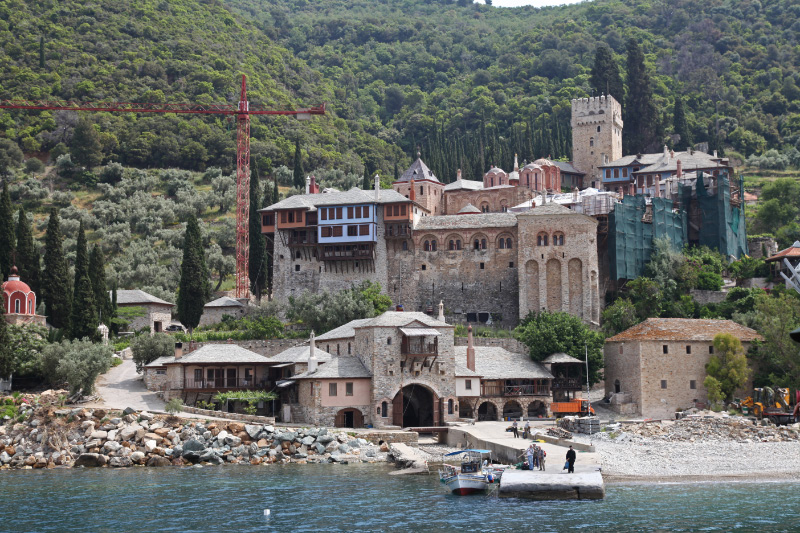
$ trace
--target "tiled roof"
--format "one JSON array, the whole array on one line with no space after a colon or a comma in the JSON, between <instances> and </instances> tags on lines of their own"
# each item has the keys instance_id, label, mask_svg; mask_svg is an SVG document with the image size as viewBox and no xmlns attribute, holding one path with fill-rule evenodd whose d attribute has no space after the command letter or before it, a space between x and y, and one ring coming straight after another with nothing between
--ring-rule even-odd
<instances>
[{"instance_id":1,"label":"tiled roof","mask_svg":"<svg viewBox=\"0 0 800 533\"><path fill-rule=\"evenodd\" d=\"M413 180L429 180L439 183L438 179L421 159L418 157L404 173L399 177L398 182L407 182Z\"/></svg>"},{"instance_id":2,"label":"tiled roof","mask_svg":"<svg viewBox=\"0 0 800 533\"><path fill-rule=\"evenodd\" d=\"M459 179L447 185L443 188L445 192L451 192L465 190L478 190L483 189L483 183L479 181Z\"/></svg>"},{"instance_id":3,"label":"tiled roof","mask_svg":"<svg viewBox=\"0 0 800 533\"><path fill-rule=\"evenodd\" d=\"M160 357L155 360L143 366L146 368L150 368L163 367L165 363L174 362L174 354L169 356Z\"/></svg>"},{"instance_id":4,"label":"tiled roof","mask_svg":"<svg viewBox=\"0 0 800 533\"><path fill-rule=\"evenodd\" d=\"M168 306L172 306L176 304L167 302L150 294L140 290L117 290L117 304L121 305L144 304L158 304ZM109 295L112 295L111 291L109 291Z\"/></svg>"},{"instance_id":5,"label":"tiled roof","mask_svg":"<svg viewBox=\"0 0 800 533\"><path fill-rule=\"evenodd\" d=\"M270 360L263 356L234 344L206 344L200 348L184 355L177 361L173 356L162 364L189 364L212 363L232 364L241 363L266 363Z\"/></svg>"},{"instance_id":6,"label":"tiled roof","mask_svg":"<svg viewBox=\"0 0 800 533\"><path fill-rule=\"evenodd\" d=\"M465 363L463 364L457 361L455 367L455 377L478 377L479 375L478 373L471 370L467 368ZM466 362L466 356L465 359Z\"/></svg>"},{"instance_id":7,"label":"tiled roof","mask_svg":"<svg viewBox=\"0 0 800 533\"><path fill-rule=\"evenodd\" d=\"M683 172L689 173L696 169L721 168L725 166L720 163L721 158L695 150L690 153L689 151L677 152L663 152L647 154L639 154L629 155L599 166L599 168L611 168L628 166L638 163L641 167L637 174L657 172L668 172L677 170L677 161L681 160Z\"/></svg>"},{"instance_id":8,"label":"tiled roof","mask_svg":"<svg viewBox=\"0 0 800 533\"><path fill-rule=\"evenodd\" d=\"M795 241L792 246L789 247L778 252L774 255L766 259L765 261L768 262L780 261L784 258L793 258L800 257L800 241Z\"/></svg>"},{"instance_id":9,"label":"tiled roof","mask_svg":"<svg viewBox=\"0 0 800 533\"><path fill-rule=\"evenodd\" d=\"M369 378L373 376L357 357L348 356L334 357L330 361L318 366L317 370L313 372L306 372L292 377L293 380L302 379L307 379L364 378Z\"/></svg>"},{"instance_id":10,"label":"tiled roof","mask_svg":"<svg viewBox=\"0 0 800 533\"><path fill-rule=\"evenodd\" d=\"M471 204L468 204L459 210L457 214L461 215L462 214L480 214L481 212L478 208Z\"/></svg>"},{"instance_id":11,"label":"tiled roof","mask_svg":"<svg viewBox=\"0 0 800 533\"><path fill-rule=\"evenodd\" d=\"M204 307L244 307L244 304L237 300L226 296L223 296L211 302L207 303Z\"/></svg>"},{"instance_id":12,"label":"tiled roof","mask_svg":"<svg viewBox=\"0 0 800 533\"><path fill-rule=\"evenodd\" d=\"M310 356L310 345L303 345L290 348L265 360L271 363L303 363L308 361ZM315 356L319 362L328 361L332 359L332 355L316 346L315 347Z\"/></svg>"},{"instance_id":13,"label":"tiled roof","mask_svg":"<svg viewBox=\"0 0 800 533\"><path fill-rule=\"evenodd\" d=\"M498 167L493 167L487 172L490 173L504 173L505 175L505 171L502 169Z\"/></svg>"},{"instance_id":14,"label":"tiled roof","mask_svg":"<svg viewBox=\"0 0 800 533\"><path fill-rule=\"evenodd\" d=\"M351 321L320 336L316 337L316 341L320 341L351 338L355 336L354 328L370 322L373 318L368 318L364 319L359 319Z\"/></svg>"},{"instance_id":15,"label":"tiled roof","mask_svg":"<svg viewBox=\"0 0 800 533\"><path fill-rule=\"evenodd\" d=\"M562 162L556 161L552 163L559 168L561 172L571 174L585 175L586 174L575 168L571 162Z\"/></svg>"},{"instance_id":16,"label":"tiled roof","mask_svg":"<svg viewBox=\"0 0 800 533\"><path fill-rule=\"evenodd\" d=\"M481 347L475 346L475 361L476 373L486 379L552 379L553 375L542 365L531 360L529 355L513 353L499 347ZM454 346L456 365L466 366L466 346Z\"/></svg>"},{"instance_id":17,"label":"tiled roof","mask_svg":"<svg viewBox=\"0 0 800 533\"><path fill-rule=\"evenodd\" d=\"M543 364L550 364L557 363L555 364L564 363L578 363L583 364L584 362L569 355L565 353L554 353L549 356L542 361Z\"/></svg>"},{"instance_id":18,"label":"tiled roof","mask_svg":"<svg viewBox=\"0 0 800 533\"><path fill-rule=\"evenodd\" d=\"M486 213L484 214L450 215L438 216L430 216L420 218L415 227L415 231L463 228L483 228L506 227L515 227L518 223L515 215L511 213Z\"/></svg>"},{"instance_id":19,"label":"tiled roof","mask_svg":"<svg viewBox=\"0 0 800 533\"><path fill-rule=\"evenodd\" d=\"M574 215L581 216L580 214L558 203L553 202L549 202L545 204L536 206L536 207L524 213L525 216L534 216L557 215Z\"/></svg>"},{"instance_id":20,"label":"tiled roof","mask_svg":"<svg viewBox=\"0 0 800 533\"><path fill-rule=\"evenodd\" d=\"M755 330L741 325L731 320L707 319L657 318L650 318L608 339L605 342L660 340L687 341L712 341L717 334L724 333L730 334L736 337L741 341L751 341L762 338Z\"/></svg>"},{"instance_id":21,"label":"tiled roof","mask_svg":"<svg viewBox=\"0 0 800 533\"><path fill-rule=\"evenodd\" d=\"M375 190L367 191L354 187L347 191L318 194L304 194L291 196L277 203L260 210L261 212L288 209L308 209L312 211L321 206L330 206L364 204L410 203L410 200L392 189L380 189L378 193L378 200L375 199Z\"/></svg>"},{"instance_id":22,"label":"tiled roof","mask_svg":"<svg viewBox=\"0 0 800 533\"><path fill-rule=\"evenodd\" d=\"M414 322L418 322L426 326L434 328L452 328L452 325L440 321L422 312L408 312L388 311L370 320L370 321L355 327L401 327L406 326Z\"/></svg>"}]
</instances>

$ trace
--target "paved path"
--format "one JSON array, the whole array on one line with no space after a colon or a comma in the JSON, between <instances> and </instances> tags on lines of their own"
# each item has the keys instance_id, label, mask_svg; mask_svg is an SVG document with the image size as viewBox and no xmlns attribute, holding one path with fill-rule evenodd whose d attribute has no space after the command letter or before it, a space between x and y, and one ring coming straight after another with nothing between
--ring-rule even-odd
<instances>
[{"instance_id":1,"label":"paved path","mask_svg":"<svg viewBox=\"0 0 800 533\"><path fill-rule=\"evenodd\" d=\"M147 390L142 379L142 375L136 373L135 363L130 359L123 359L123 363L113 368L99 378L96 385L96 392L102 399L94 404L107 408L122 409L129 407L139 410L163 411L165 403L157 397L155 392Z\"/></svg>"}]
</instances>

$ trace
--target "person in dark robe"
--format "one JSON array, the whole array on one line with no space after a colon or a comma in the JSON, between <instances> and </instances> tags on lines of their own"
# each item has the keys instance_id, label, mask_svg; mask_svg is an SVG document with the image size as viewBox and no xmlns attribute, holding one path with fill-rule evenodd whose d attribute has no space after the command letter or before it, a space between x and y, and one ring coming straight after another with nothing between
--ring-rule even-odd
<instances>
[{"instance_id":1,"label":"person in dark robe","mask_svg":"<svg viewBox=\"0 0 800 533\"><path fill-rule=\"evenodd\" d=\"M574 473L574 466L576 459L576 453L571 445L566 454L566 459L568 463L568 473Z\"/></svg>"}]
</instances>

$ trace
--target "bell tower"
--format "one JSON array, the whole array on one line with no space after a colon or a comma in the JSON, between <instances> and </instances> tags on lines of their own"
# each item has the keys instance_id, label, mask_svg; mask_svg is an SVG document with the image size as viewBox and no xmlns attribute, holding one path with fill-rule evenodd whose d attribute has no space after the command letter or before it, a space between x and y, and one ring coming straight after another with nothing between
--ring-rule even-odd
<instances>
[{"instance_id":1,"label":"bell tower","mask_svg":"<svg viewBox=\"0 0 800 533\"><path fill-rule=\"evenodd\" d=\"M621 117L621 105L611 95L602 95L598 97L576 99L572 99L572 114L571 119L573 152L572 156L573 166L585 174L583 181L583 188L592 186L602 188L602 177L598 167L609 162L622 157L622 133L623 123Z\"/></svg>"}]
</instances>

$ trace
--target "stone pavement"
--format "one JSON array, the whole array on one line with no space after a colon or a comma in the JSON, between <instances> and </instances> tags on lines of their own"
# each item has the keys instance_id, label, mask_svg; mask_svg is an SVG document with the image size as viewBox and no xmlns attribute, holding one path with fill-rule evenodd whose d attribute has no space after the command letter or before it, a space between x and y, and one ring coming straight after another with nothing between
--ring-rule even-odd
<instances>
[{"instance_id":1,"label":"stone pavement","mask_svg":"<svg viewBox=\"0 0 800 533\"><path fill-rule=\"evenodd\" d=\"M135 363L130 359L123 359L123 363L111 369L105 374L99 377L96 386L96 393L101 399L87 406L95 406L116 409L123 409L130 406L138 411L163 411L165 403L157 397L155 392L147 390L142 379L142 375L136 373Z\"/></svg>"}]
</instances>

